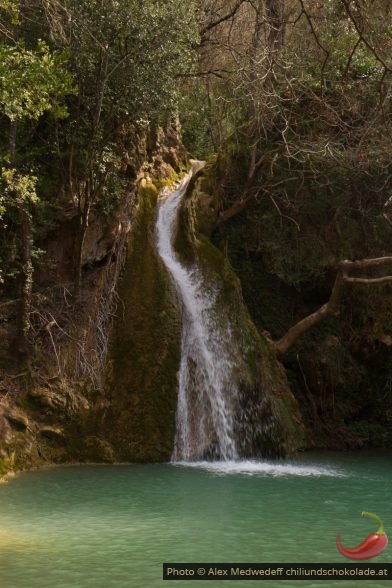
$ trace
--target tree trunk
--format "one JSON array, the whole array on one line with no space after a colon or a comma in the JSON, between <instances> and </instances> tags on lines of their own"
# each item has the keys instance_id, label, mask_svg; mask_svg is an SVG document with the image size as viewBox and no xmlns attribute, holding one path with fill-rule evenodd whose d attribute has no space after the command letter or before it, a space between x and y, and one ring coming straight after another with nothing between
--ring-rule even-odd
<instances>
[{"instance_id":1,"label":"tree trunk","mask_svg":"<svg viewBox=\"0 0 392 588\"><path fill-rule=\"evenodd\" d=\"M30 327L30 314L32 294L33 274L33 267L31 257L31 247L32 241L31 218L29 213L26 209L23 202L19 209L18 245L19 269L18 281L19 283L19 306L17 320L17 349L19 357L24 360L27 360L29 356L29 349L28 334Z\"/></svg>"},{"instance_id":2,"label":"tree trunk","mask_svg":"<svg viewBox=\"0 0 392 588\"><path fill-rule=\"evenodd\" d=\"M15 195L18 218L18 225L16 233L17 239L17 244L18 264L19 268L18 275L18 289L19 299L17 319L16 347L16 351L19 358L24 361L28 360L29 354L29 349L28 334L30 327L30 315L32 292L33 270L31 255L32 234L30 213L27 208L27 203L22 200L18 202L19 195L16 193ZM11 120L9 134L9 156L10 166L15 169L16 165L17 120Z\"/></svg>"},{"instance_id":3,"label":"tree trunk","mask_svg":"<svg viewBox=\"0 0 392 588\"><path fill-rule=\"evenodd\" d=\"M284 5L283 0L265 0L267 17L270 29L268 36L268 48L271 54L282 48L284 42L285 33L284 10Z\"/></svg>"}]
</instances>

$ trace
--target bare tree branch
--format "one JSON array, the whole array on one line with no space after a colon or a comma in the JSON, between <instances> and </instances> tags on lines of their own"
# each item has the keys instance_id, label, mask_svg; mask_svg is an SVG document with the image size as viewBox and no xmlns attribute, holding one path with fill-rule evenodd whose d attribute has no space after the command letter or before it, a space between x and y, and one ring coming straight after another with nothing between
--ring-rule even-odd
<instances>
[{"instance_id":1,"label":"bare tree branch","mask_svg":"<svg viewBox=\"0 0 392 588\"><path fill-rule=\"evenodd\" d=\"M346 78L350 68L351 63L355 53L361 42L361 37L358 37L358 38L350 54L346 64L345 70L342 75L342 78Z\"/></svg>"},{"instance_id":2,"label":"bare tree branch","mask_svg":"<svg viewBox=\"0 0 392 588\"><path fill-rule=\"evenodd\" d=\"M207 24L201 31L201 38L208 32L222 23L234 17L240 8L248 0L237 0L237 1L233 8L229 12L213 21Z\"/></svg>"},{"instance_id":3,"label":"bare tree branch","mask_svg":"<svg viewBox=\"0 0 392 588\"><path fill-rule=\"evenodd\" d=\"M338 311L344 279L342 270L340 269L337 274L329 301L323 305L316 311L303 319L290 328L284 336L279 341L271 342L277 354L282 355L288 351L288 350L301 335L315 325L322 321L327 317L338 313Z\"/></svg>"},{"instance_id":4,"label":"bare tree branch","mask_svg":"<svg viewBox=\"0 0 392 588\"><path fill-rule=\"evenodd\" d=\"M217 223L218 225L223 223L227 221L241 212L251 204L256 201L256 194L250 194L240 199L235 201L232 206L225 210L220 213Z\"/></svg>"},{"instance_id":5,"label":"bare tree branch","mask_svg":"<svg viewBox=\"0 0 392 588\"><path fill-rule=\"evenodd\" d=\"M385 257L373 258L369 258L361 260L352 261L348 260L340 261L339 266L347 270L356 269L361 269L372 268L392 264L392 256L383 256Z\"/></svg>"},{"instance_id":6,"label":"bare tree branch","mask_svg":"<svg viewBox=\"0 0 392 588\"><path fill-rule=\"evenodd\" d=\"M347 14L354 26L363 44L369 49L376 59L383 67L385 72L391 73L392 69L388 66L384 59L378 53L375 48L368 40L364 34L360 25L355 17L348 1L346 0L341 0L344 6Z\"/></svg>"},{"instance_id":7,"label":"bare tree branch","mask_svg":"<svg viewBox=\"0 0 392 588\"><path fill-rule=\"evenodd\" d=\"M286 332L280 340L270 342L278 355L283 355L296 341L305 332L328 317L338 314L344 283L372 285L392 282L392 275L376 278L362 278L352 277L347 274L350 270L374 268L386 265L392 264L392 256L385 257L353 261L347 260L341 261L338 265L338 269L331 295L328 301L317 310L298 322Z\"/></svg>"},{"instance_id":8,"label":"bare tree branch","mask_svg":"<svg viewBox=\"0 0 392 588\"><path fill-rule=\"evenodd\" d=\"M301 12L305 17L308 23L316 43L323 52L325 56L324 60L321 67L321 81L323 86L324 80L324 70L328 61L330 54L328 50L324 47L319 38L317 34L311 17L308 13L305 8L304 2L303 0L299 0L301 7Z\"/></svg>"},{"instance_id":9,"label":"bare tree branch","mask_svg":"<svg viewBox=\"0 0 392 588\"><path fill-rule=\"evenodd\" d=\"M392 281L392 276L388 276L377 278L356 278L348 277L344 278L344 283L364 284L368 285L373 284L381 284L385 283L390 282Z\"/></svg>"}]
</instances>

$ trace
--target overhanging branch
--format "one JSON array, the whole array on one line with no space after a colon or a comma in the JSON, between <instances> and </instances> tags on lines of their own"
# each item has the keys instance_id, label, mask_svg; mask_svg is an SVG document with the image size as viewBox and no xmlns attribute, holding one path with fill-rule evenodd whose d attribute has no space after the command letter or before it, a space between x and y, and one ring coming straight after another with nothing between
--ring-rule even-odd
<instances>
[{"instance_id":1,"label":"overhanging branch","mask_svg":"<svg viewBox=\"0 0 392 588\"><path fill-rule=\"evenodd\" d=\"M392 275L372 278L354 277L349 275L350 271L355 270L371 269L386 265L392 265L392 255L378 258L371 258L353 261L348 260L344 260L339 263L334 285L329 300L317 310L301 320L288 330L280 340L270 342L278 355L283 355L296 341L305 332L328 317L339 314L339 309L343 288L345 283L371 285L388 283L392 282Z\"/></svg>"},{"instance_id":2,"label":"overhanging branch","mask_svg":"<svg viewBox=\"0 0 392 588\"><path fill-rule=\"evenodd\" d=\"M348 277L344 278L344 282L346 283L361 284L369 285L374 284L381 284L385 283L390 282L392 281L392 277L391 275L383 277L370 279L366 278L354 278Z\"/></svg>"}]
</instances>

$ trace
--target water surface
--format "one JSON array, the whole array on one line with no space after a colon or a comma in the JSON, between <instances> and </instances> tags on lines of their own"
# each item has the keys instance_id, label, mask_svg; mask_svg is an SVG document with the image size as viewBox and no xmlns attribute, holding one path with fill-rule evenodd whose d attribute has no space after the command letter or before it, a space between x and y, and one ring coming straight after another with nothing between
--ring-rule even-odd
<instances>
[{"instance_id":1,"label":"water surface","mask_svg":"<svg viewBox=\"0 0 392 588\"><path fill-rule=\"evenodd\" d=\"M372 521L361 517L362 510L378 513L392 538L392 480L391 455L375 453L308 455L295 462L249 462L148 465L72 467L50 469L22 474L0 488L0 568L1 588L149 588L192 587L192 582L162 580L162 562L170 562L348 562L337 551L335 544L336 533L341 531L343 545L354 546L375 529ZM276 588L328 586L353 588L359 584L353 581L279 581ZM232 584L220 580L196 582L196 586L228 586L239 587L271 586L271 580L236 581ZM373 562L392 562L392 544ZM391 585L388 581L368 580L358 585L375 588Z\"/></svg>"}]
</instances>

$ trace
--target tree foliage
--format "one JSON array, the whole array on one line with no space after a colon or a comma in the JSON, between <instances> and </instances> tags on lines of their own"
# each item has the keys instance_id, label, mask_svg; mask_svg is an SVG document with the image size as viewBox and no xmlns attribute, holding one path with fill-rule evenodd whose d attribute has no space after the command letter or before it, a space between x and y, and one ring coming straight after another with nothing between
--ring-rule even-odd
<instances>
[{"instance_id":1,"label":"tree foliage","mask_svg":"<svg viewBox=\"0 0 392 588\"><path fill-rule=\"evenodd\" d=\"M57 117L64 117L67 113L63 100L64 96L69 95L75 91L72 74L66 70L66 63L68 58L66 53L52 53L46 43L39 41L37 48L33 50L25 48L21 42L16 45L0 44L0 108L11 121L26 119L37 119L46 111L52 111Z\"/></svg>"},{"instance_id":2,"label":"tree foliage","mask_svg":"<svg viewBox=\"0 0 392 588\"><path fill-rule=\"evenodd\" d=\"M199 65L199 75L208 95L208 102L211 106L210 116L205 117L213 145L218 137L222 146L233 133L245 136L252 148L249 172L253 173L252 165L259 160L261 143L280 139L288 152L321 150L334 131L337 139L347 137L350 132L357 131L356 139L370 126L370 122L383 114L388 124L388 108L390 93L392 18L389 4L380 0L370 3L344 1L314 2L307 0L269 0L221 2L217 0L201 1L200 24L202 32ZM312 139L315 145L302 144L295 110L306 105L302 112L313 123L313 136L304 128L307 140ZM323 136L317 137L320 127L319 122L323 122ZM342 131L342 137L337 137L336 130ZM350 124L355 119L355 128Z\"/></svg>"},{"instance_id":3,"label":"tree foliage","mask_svg":"<svg viewBox=\"0 0 392 588\"><path fill-rule=\"evenodd\" d=\"M59 168L66 171L62 182L76 204L80 220L80 231L75 248L75 282L80 290L83 242L91 211L101 204L108 180L122 192L121 184L115 180L120 164L120 155L117 146L118 135L128 123L142 128L166 122L176 110L178 97L176 77L189 68L192 55L192 46L197 37L194 7L193 3L153 0L141 3L135 0L79 2L69 0L63 4L64 11L57 18L63 24L52 27L55 42L60 46L69 46L71 67L78 85L78 98L69 105L72 113L68 124L62 125L57 134L58 152L62 154Z\"/></svg>"},{"instance_id":4,"label":"tree foliage","mask_svg":"<svg viewBox=\"0 0 392 588\"><path fill-rule=\"evenodd\" d=\"M80 291L84 238L92 210L108 211L115 201L126 190L121 175L121 149L118 145L119 136L127 129L143 128L169 120L177 108L177 76L189 68L192 57L192 46L197 40L194 3L153 0L141 3L134 0L60 0L26 0L20 3L13 0L2 0L0 4L0 126L3 134L0 143L1 170L0 185L0 209L3 229L0 255L2 275L7 278L6 289L22 300L20 331L21 340L28 330L30 299L33 288L33 257L37 239L52 227L54 209L61 218L59 195L67 201L79 223L72 252L75 268L75 292Z\"/></svg>"},{"instance_id":5,"label":"tree foliage","mask_svg":"<svg viewBox=\"0 0 392 588\"><path fill-rule=\"evenodd\" d=\"M197 115L185 112L185 134L191 150L206 152L207 136L210 150L219 150L227 169L222 183L219 224L216 239L226 241L228 250L254 255L274 277L298 289L321 282L338 271L340 260L390 255L392 243L390 201L391 172L390 153L392 70L392 16L390 3L380 0L372 2L333 0L327 2L267 0L201 0L199 15L201 35L198 69L183 87L188 99L204 95L203 108L196 109Z\"/></svg>"}]
</instances>

